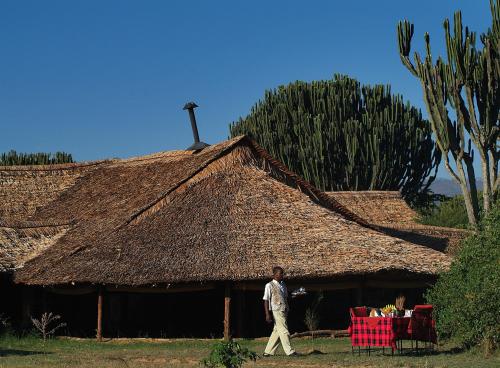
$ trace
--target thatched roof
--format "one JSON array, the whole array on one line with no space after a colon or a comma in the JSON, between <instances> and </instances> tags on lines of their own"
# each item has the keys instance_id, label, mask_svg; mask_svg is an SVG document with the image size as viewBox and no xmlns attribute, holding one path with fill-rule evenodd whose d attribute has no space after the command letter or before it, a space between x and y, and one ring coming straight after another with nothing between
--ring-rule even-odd
<instances>
[{"instance_id":1,"label":"thatched roof","mask_svg":"<svg viewBox=\"0 0 500 368\"><path fill-rule=\"evenodd\" d=\"M107 161L97 161L92 163L22 166L0 166L0 272L11 271L22 266L28 260L34 257L54 243L70 227L68 222L58 223L45 218L40 221L25 221L33 216L35 210L49 204L64 191L74 185L77 179Z\"/></svg>"},{"instance_id":2,"label":"thatched roof","mask_svg":"<svg viewBox=\"0 0 500 368\"><path fill-rule=\"evenodd\" d=\"M53 200L62 192L73 185L78 178L106 162L104 161L97 161L97 162L77 164L73 163L53 165L13 166L0 166L0 221L9 222L19 220L23 221L33 214L36 208L45 205Z\"/></svg>"},{"instance_id":3,"label":"thatched roof","mask_svg":"<svg viewBox=\"0 0 500 368\"><path fill-rule=\"evenodd\" d=\"M378 227L388 234L419 244L425 245L432 248L451 253L455 252L461 240L470 234L469 230L423 225L418 222L419 214L409 206L398 191L342 191L340 192L326 192L329 196L369 223Z\"/></svg>"},{"instance_id":4,"label":"thatched roof","mask_svg":"<svg viewBox=\"0 0 500 368\"><path fill-rule=\"evenodd\" d=\"M79 178L51 202L38 208L28 220L72 224L70 228L51 246L16 271L16 281L29 284L98 283L133 286L192 281L251 280L267 278L271 267L277 264L283 265L290 277L329 277L374 274L396 271L411 275L435 275L449 266L450 258L443 253L387 235L370 227L364 220L334 200L290 172L247 137L240 137L197 151L177 151L124 160L114 160L98 166Z\"/></svg>"},{"instance_id":5,"label":"thatched roof","mask_svg":"<svg viewBox=\"0 0 500 368\"><path fill-rule=\"evenodd\" d=\"M5 226L0 222L0 272L8 272L20 267L31 258L33 258L52 245L66 232L69 226L26 226L22 227L20 226L16 228Z\"/></svg>"},{"instance_id":6,"label":"thatched roof","mask_svg":"<svg viewBox=\"0 0 500 368\"><path fill-rule=\"evenodd\" d=\"M371 224L384 225L414 225L418 216L416 212L408 206L398 191L339 191L337 192L328 192L326 193L344 206Z\"/></svg>"}]
</instances>

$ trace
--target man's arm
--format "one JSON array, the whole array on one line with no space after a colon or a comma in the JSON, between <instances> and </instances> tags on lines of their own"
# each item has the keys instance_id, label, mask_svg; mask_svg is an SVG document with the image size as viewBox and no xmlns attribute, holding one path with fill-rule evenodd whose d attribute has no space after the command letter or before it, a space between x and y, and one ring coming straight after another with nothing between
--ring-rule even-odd
<instances>
[{"instance_id":1,"label":"man's arm","mask_svg":"<svg viewBox=\"0 0 500 368\"><path fill-rule=\"evenodd\" d=\"M266 322L271 323L273 322L270 311L269 310L269 302L268 300L264 300L264 308L265 310Z\"/></svg>"}]
</instances>

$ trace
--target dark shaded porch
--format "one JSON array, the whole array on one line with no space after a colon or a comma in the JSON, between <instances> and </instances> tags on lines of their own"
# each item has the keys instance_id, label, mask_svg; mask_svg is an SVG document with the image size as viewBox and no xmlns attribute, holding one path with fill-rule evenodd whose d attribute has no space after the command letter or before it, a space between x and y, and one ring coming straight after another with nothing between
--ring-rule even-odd
<instances>
[{"instance_id":1,"label":"dark shaded porch","mask_svg":"<svg viewBox=\"0 0 500 368\"><path fill-rule=\"evenodd\" d=\"M262 295L265 281L250 282L190 284L143 288L129 288L109 286L102 287L102 334L104 338L129 337L172 338L178 337L195 338L223 338L225 316L229 316L228 334L237 337L258 337L268 335L272 327L264 321L262 301ZM309 291L307 296L290 300L289 328L291 333L305 331L304 317L306 310L320 291L325 295L319 309L320 319L320 329L346 329L349 324L349 307L363 305L380 307L394 302L397 295L402 292L406 297L406 306L410 308L423 302L423 294L430 280L392 282L381 280L345 280L290 280L287 285L290 291L302 285ZM98 302L98 286L79 286L55 288L28 287L14 284L10 281L2 283L2 294L8 297L2 303L0 312L9 316L15 329L31 329L30 316L38 316L45 311L61 315L67 326L57 332L62 335L85 337L95 337L97 330ZM227 305L229 314L224 313ZM226 294L228 286L230 293Z\"/></svg>"}]
</instances>

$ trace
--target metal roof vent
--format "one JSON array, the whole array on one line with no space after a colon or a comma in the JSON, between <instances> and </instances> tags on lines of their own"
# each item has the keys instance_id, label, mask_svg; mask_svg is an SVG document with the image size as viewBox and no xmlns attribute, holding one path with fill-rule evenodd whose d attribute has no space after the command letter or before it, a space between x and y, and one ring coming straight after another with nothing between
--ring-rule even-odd
<instances>
[{"instance_id":1,"label":"metal roof vent","mask_svg":"<svg viewBox=\"0 0 500 368\"><path fill-rule=\"evenodd\" d=\"M187 102L183 108L183 110L188 110L190 120L193 133L194 143L186 149L189 150L201 150L210 145L208 144L200 141L199 136L196 120L194 110L194 109L199 106L197 105L193 102Z\"/></svg>"}]
</instances>

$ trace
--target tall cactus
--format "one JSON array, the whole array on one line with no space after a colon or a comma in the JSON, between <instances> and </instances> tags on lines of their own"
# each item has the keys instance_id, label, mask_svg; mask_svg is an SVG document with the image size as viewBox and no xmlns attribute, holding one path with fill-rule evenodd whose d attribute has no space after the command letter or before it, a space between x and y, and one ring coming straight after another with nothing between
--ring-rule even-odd
<instances>
[{"instance_id":1,"label":"tall cactus","mask_svg":"<svg viewBox=\"0 0 500 368\"><path fill-rule=\"evenodd\" d=\"M500 96L499 82L500 68L499 60L500 38L500 11L498 1L490 1L493 25L481 38L484 47L480 51L475 47L476 35L467 28L463 30L461 12L456 12L454 18L453 35L450 31L450 23L447 18L444 22L445 36L447 51L447 59L438 58L435 65L432 59L429 34L425 33L426 56L423 60L419 54L415 53L413 63L410 59L411 42L415 27L406 20L398 23L398 36L400 57L403 63L413 75L420 80L431 126L436 138L436 144L442 154L446 168L454 180L460 185L465 201L469 222L473 226L477 225L479 213L475 175L473 163L474 157L471 141L478 151L482 166L483 186L483 201L485 213L489 211L490 203L500 184L498 177L498 162L500 155L498 144L500 131L499 118ZM448 105L456 111L456 121L452 121L448 112ZM450 163L450 155L454 159L455 169Z\"/></svg>"},{"instance_id":2,"label":"tall cactus","mask_svg":"<svg viewBox=\"0 0 500 368\"><path fill-rule=\"evenodd\" d=\"M314 81L309 83L300 81L266 92L264 99L255 105L248 116L230 124L231 136L246 134L255 139L275 157L282 161L291 169L324 190L400 190L407 199L414 200L418 194L427 189L434 178L440 161L439 151L434 149L430 128L422 118L420 111L404 101L401 95L391 95L390 86L361 86L359 82L346 76L337 75L331 80Z\"/></svg>"}]
</instances>

